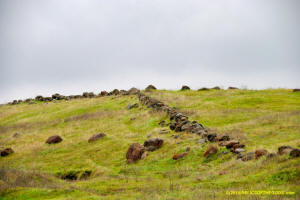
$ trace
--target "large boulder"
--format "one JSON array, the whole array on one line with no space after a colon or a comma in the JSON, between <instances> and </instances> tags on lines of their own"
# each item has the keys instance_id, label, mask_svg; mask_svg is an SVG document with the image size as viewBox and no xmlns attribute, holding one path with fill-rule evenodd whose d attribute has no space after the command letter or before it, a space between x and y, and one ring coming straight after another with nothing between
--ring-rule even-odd
<instances>
[{"instance_id":1,"label":"large boulder","mask_svg":"<svg viewBox=\"0 0 300 200\"><path fill-rule=\"evenodd\" d=\"M13 150L12 148L7 148L3 150L0 152L0 154L3 158L4 157L9 155L15 152Z\"/></svg>"},{"instance_id":2,"label":"large boulder","mask_svg":"<svg viewBox=\"0 0 300 200\"><path fill-rule=\"evenodd\" d=\"M156 87L152 85L148 85L145 89L145 91L149 92L153 90L156 90Z\"/></svg>"},{"instance_id":3,"label":"large boulder","mask_svg":"<svg viewBox=\"0 0 300 200\"><path fill-rule=\"evenodd\" d=\"M108 94L108 92L106 91L101 91L99 95L102 96L107 96Z\"/></svg>"},{"instance_id":4,"label":"large boulder","mask_svg":"<svg viewBox=\"0 0 300 200\"><path fill-rule=\"evenodd\" d=\"M204 152L203 157L207 157L215 154L218 152L218 148L214 145L211 144L207 149L205 153Z\"/></svg>"},{"instance_id":5,"label":"large boulder","mask_svg":"<svg viewBox=\"0 0 300 200\"><path fill-rule=\"evenodd\" d=\"M60 143L63 139L58 135L53 135L55 136L50 136L46 141L47 144L51 144Z\"/></svg>"},{"instance_id":6,"label":"large boulder","mask_svg":"<svg viewBox=\"0 0 300 200\"><path fill-rule=\"evenodd\" d=\"M64 96L57 93L56 93L52 95L52 99L56 100L60 100L64 99Z\"/></svg>"},{"instance_id":7,"label":"large boulder","mask_svg":"<svg viewBox=\"0 0 300 200\"><path fill-rule=\"evenodd\" d=\"M145 151L144 145L143 147L142 145L138 143L134 143L132 144L131 144L126 154L127 163L132 163L130 162L136 161L140 159L141 159L142 156Z\"/></svg>"},{"instance_id":8,"label":"large boulder","mask_svg":"<svg viewBox=\"0 0 300 200\"><path fill-rule=\"evenodd\" d=\"M99 139L104 137L107 135L103 133L97 133L99 134L95 134L88 139L88 142L93 142L99 140Z\"/></svg>"},{"instance_id":9,"label":"large boulder","mask_svg":"<svg viewBox=\"0 0 300 200\"><path fill-rule=\"evenodd\" d=\"M110 93L113 95L119 95L120 93L121 92L117 89L115 89Z\"/></svg>"},{"instance_id":10,"label":"large boulder","mask_svg":"<svg viewBox=\"0 0 300 200\"><path fill-rule=\"evenodd\" d=\"M181 89L181 91L188 90L190 90L190 87L185 85L183 85Z\"/></svg>"},{"instance_id":11,"label":"large boulder","mask_svg":"<svg viewBox=\"0 0 300 200\"><path fill-rule=\"evenodd\" d=\"M163 139L157 138L151 138L153 139L146 140L144 143L144 147L145 147L147 151L155 151L155 150L160 148L163 144L164 140L163 142Z\"/></svg>"},{"instance_id":12,"label":"large boulder","mask_svg":"<svg viewBox=\"0 0 300 200\"><path fill-rule=\"evenodd\" d=\"M214 87L210 89L219 90L221 89L221 88L217 86Z\"/></svg>"}]
</instances>

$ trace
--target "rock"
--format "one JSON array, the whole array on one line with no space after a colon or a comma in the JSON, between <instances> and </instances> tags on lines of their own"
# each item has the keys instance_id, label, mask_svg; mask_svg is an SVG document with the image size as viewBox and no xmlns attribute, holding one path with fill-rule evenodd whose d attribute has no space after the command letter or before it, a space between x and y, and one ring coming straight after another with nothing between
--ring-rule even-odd
<instances>
[{"instance_id":1,"label":"rock","mask_svg":"<svg viewBox=\"0 0 300 200\"><path fill-rule=\"evenodd\" d=\"M46 142L46 143L51 144L58 143L62 141L62 139L59 135L55 135L50 137L49 137Z\"/></svg>"},{"instance_id":2,"label":"rock","mask_svg":"<svg viewBox=\"0 0 300 200\"><path fill-rule=\"evenodd\" d=\"M295 158L296 157L300 157L300 150L298 149L294 149L290 152L289 156L290 154L290 156Z\"/></svg>"},{"instance_id":3,"label":"rock","mask_svg":"<svg viewBox=\"0 0 300 200\"><path fill-rule=\"evenodd\" d=\"M129 92L125 90L120 90L119 93L121 95L129 95Z\"/></svg>"},{"instance_id":4,"label":"rock","mask_svg":"<svg viewBox=\"0 0 300 200\"><path fill-rule=\"evenodd\" d=\"M293 92L300 92L300 89L296 88L298 89L293 89Z\"/></svg>"},{"instance_id":5,"label":"rock","mask_svg":"<svg viewBox=\"0 0 300 200\"><path fill-rule=\"evenodd\" d=\"M221 88L217 86L210 89L219 90L221 89Z\"/></svg>"},{"instance_id":6,"label":"rock","mask_svg":"<svg viewBox=\"0 0 300 200\"><path fill-rule=\"evenodd\" d=\"M232 86L228 87L229 90L238 89L237 87L230 87Z\"/></svg>"},{"instance_id":7,"label":"rock","mask_svg":"<svg viewBox=\"0 0 300 200\"><path fill-rule=\"evenodd\" d=\"M7 148L3 150L0 152L0 154L3 158L4 157L9 155L15 152L13 150L12 148Z\"/></svg>"},{"instance_id":8,"label":"rock","mask_svg":"<svg viewBox=\"0 0 300 200\"><path fill-rule=\"evenodd\" d=\"M134 95L140 93L140 89L139 91L138 89L133 87L133 89L132 87L129 91L128 89L128 94L130 95Z\"/></svg>"},{"instance_id":9,"label":"rock","mask_svg":"<svg viewBox=\"0 0 300 200\"><path fill-rule=\"evenodd\" d=\"M100 139L101 138L105 137L107 135L103 133L97 133L99 134L95 134L88 139L88 142L93 142Z\"/></svg>"},{"instance_id":10,"label":"rock","mask_svg":"<svg viewBox=\"0 0 300 200\"><path fill-rule=\"evenodd\" d=\"M139 107L138 103L134 103L136 104L129 104L126 108L127 110L135 108L138 108Z\"/></svg>"},{"instance_id":11,"label":"rock","mask_svg":"<svg viewBox=\"0 0 300 200\"><path fill-rule=\"evenodd\" d=\"M57 93L56 93L52 95L52 99L56 100L60 100L64 99L64 96L61 95Z\"/></svg>"},{"instance_id":12,"label":"rock","mask_svg":"<svg viewBox=\"0 0 300 200\"><path fill-rule=\"evenodd\" d=\"M203 155L203 157L208 157L217 153L218 152L218 148L214 145L211 144L207 149L206 151Z\"/></svg>"},{"instance_id":13,"label":"rock","mask_svg":"<svg viewBox=\"0 0 300 200\"><path fill-rule=\"evenodd\" d=\"M205 87L198 89L198 91L208 91L210 89L208 88Z\"/></svg>"},{"instance_id":14,"label":"rock","mask_svg":"<svg viewBox=\"0 0 300 200\"><path fill-rule=\"evenodd\" d=\"M185 152L177 154L175 154L172 158L173 160L177 160L182 158L188 155L190 151L190 148L188 147Z\"/></svg>"},{"instance_id":15,"label":"rock","mask_svg":"<svg viewBox=\"0 0 300 200\"><path fill-rule=\"evenodd\" d=\"M217 134L213 133L209 133L211 134L207 134L207 137L208 141L213 142L214 142L216 137L217 137Z\"/></svg>"},{"instance_id":16,"label":"rock","mask_svg":"<svg viewBox=\"0 0 300 200\"><path fill-rule=\"evenodd\" d=\"M159 131L159 134L166 134L170 133L170 131L166 129L163 129Z\"/></svg>"},{"instance_id":17,"label":"rock","mask_svg":"<svg viewBox=\"0 0 300 200\"><path fill-rule=\"evenodd\" d=\"M181 89L181 91L188 90L190 90L190 87L185 85L183 85Z\"/></svg>"},{"instance_id":18,"label":"rock","mask_svg":"<svg viewBox=\"0 0 300 200\"><path fill-rule=\"evenodd\" d=\"M85 98L90 98L95 97L95 94L92 92L85 92L81 95Z\"/></svg>"},{"instance_id":19,"label":"rock","mask_svg":"<svg viewBox=\"0 0 300 200\"><path fill-rule=\"evenodd\" d=\"M238 149L234 149L233 152L234 153L240 154L241 153L245 151L245 149L241 148L236 148Z\"/></svg>"},{"instance_id":20,"label":"rock","mask_svg":"<svg viewBox=\"0 0 300 200\"><path fill-rule=\"evenodd\" d=\"M259 149L255 151L255 159L257 159L268 154L268 151L264 149Z\"/></svg>"},{"instance_id":21,"label":"rock","mask_svg":"<svg viewBox=\"0 0 300 200\"><path fill-rule=\"evenodd\" d=\"M215 139L215 141L229 141L230 139L231 138L227 135L223 134L222 135L218 135Z\"/></svg>"},{"instance_id":22,"label":"rock","mask_svg":"<svg viewBox=\"0 0 300 200\"><path fill-rule=\"evenodd\" d=\"M147 138L150 138L152 135L152 133L148 133L147 136Z\"/></svg>"},{"instance_id":23,"label":"rock","mask_svg":"<svg viewBox=\"0 0 300 200\"><path fill-rule=\"evenodd\" d=\"M170 123L169 127L171 130L175 130L176 126L175 123Z\"/></svg>"},{"instance_id":24,"label":"rock","mask_svg":"<svg viewBox=\"0 0 300 200\"><path fill-rule=\"evenodd\" d=\"M204 138L199 140L195 143L200 144L205 144L206 142L206 138L205 140Z\"/></svg>"},{"instance_id":25,"label":"rock","mask_svg":"<svg viewBox=\"0 0 300 200\"><path fill-rule=\"evenodd\" d=\"M39 101L43 101L43 96L39 95L35 97L35 100Z\"/></svg>"},{"instance_id":26,"label":"rock","mask_svg":"<svg viewBox=\"0 0 300 200\"><path fill-rule=\"evenodd\" d=\"M149 92L153 90L156 90L156 87L152 85L148 85L145 89L145 91Z\"/></svg>"},{"instance_id":27,"label":"rock","mask_svg":"<svg viewBox=\"0 0 300 200\"><path fill-rule=\"evenodd\" d=\"M290 152L294 149L292 147L288 146L280 146L278 149L278 154L281 155L286 154L290 154Z\"/></svg>"},{"instance_id":28,"label":"rock","mask_svg":"<svg viewBox=\"0 0 300 200\"><path fill-rule=\"evenodd\" d=\"M119 95L120 91L118 89L114 89L111 93L113 95Z\"/></svg>"},{"instance_id":29,"label":"rock","mask_svg":"<svg viewBox=\"0 0 300 200\"><path fill-rule=\"evenodd\" d=\"M144 143L144 147L145 147L147 151L153 151L160 148L163 144L164 141L162 139L158 138L151 138L153 139L146 140Z\"/></svg>"},{"instance_id":30,"label":"rock","mask_svg":"<svg viewBox=\"0 0 300 200\"><path fill-rule=\"evenodd\" d=\"M227 141L225 144L226 148L230 149L231 148L235 145L240 143L238 142L240 141L234 140L229 140L231 141Z\"/></svg>"},{"instance_id":31,"label":"rock","mask_svg":"<svg viewBox=\"0 0 300 200\"><path fill-rule=\"evenodd\" d=\"M108 94L108 92L106 91L101 91L100 94L100 96L107 96Z\"/></svg>"},{"instance_id":32,"label":"rock","mask_svg":"<svg viewBox=\"0 0 300 200\"><path fill-rule=\"evenodd\" d=\"M253 152L249 152L243 155L242 156L241 160L243 161L247 161L251 160L255 158L255 153Z\"/></svg>"},{"instance_id":33,"label":"rock","mask_svg":"<svg viewBox=\"0 0 300 200\"><path fill-rule=\"evenodd\" d=\"M141 159L142 156L145 151L144 145L143 147L141 144L137 143L132 143L128 149L127 153L126 154L127 163L132 163L130 162L136 161L140 159Z\"/></svg>"}]
</instances>

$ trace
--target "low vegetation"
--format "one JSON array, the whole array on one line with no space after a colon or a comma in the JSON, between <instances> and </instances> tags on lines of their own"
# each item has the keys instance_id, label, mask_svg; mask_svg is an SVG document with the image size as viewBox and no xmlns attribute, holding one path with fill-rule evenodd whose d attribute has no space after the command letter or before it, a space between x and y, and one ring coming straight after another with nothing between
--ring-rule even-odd
<instances>
[{"instance_id":1,"label":"low vegetation","mask_svg":"<svg viewBox=\"0 0 300 200\"><path fill-rule=\"evenodd\" d=\"M32 104L24 102L14 105L4 105L0 107L0 148L10 147L15 151L10 156L0 157L0 199L130 199L297 199L300 194L300 158L290 158L289 155L276 156L270 159L264 158L243 162L222 146L215 155L202 157L210 143L200 143L199 135L183 132L175 132L159 125L162 120L169 122L169 118L165 113L153 111L140 103L135 95L113 96L44 102L36 101ZM149 90L148 95L162 101L170 106L175 107L190 118L219 133L224 133L245 143L247 151L262 149L276 153L279 146L288 145L296 148L300 148L300 93L284 89L269 89L265 90L202 90L198 91L186 90L181 91ZM150 153L141 160L128 164L126 160L126 151L133 142L143 144L145 140L158 137L164 140L162 147ZM254 195L242 196L238 195L228 196L225 192L232 191L293 191L295 195ZM56 144L45 144L46 139L54 135L60 135L63 140ZM105 137L93 142L88 142L89 138L98 133L105 133ZM181 159L173 160L173 155L185 152L189 146L188 154ZM133 105L139 105L127 110L129 104Z\"/></svg>"}]
</instances>

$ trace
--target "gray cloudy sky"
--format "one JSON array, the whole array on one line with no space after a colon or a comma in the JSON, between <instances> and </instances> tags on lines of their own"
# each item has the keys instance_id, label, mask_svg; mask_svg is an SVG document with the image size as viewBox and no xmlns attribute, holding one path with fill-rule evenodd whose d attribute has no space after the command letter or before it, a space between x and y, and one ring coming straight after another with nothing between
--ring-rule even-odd
<instances>
[{"instance_id":1,"label":"gray cloudy sky","mask_svg":"<svg viewBox=\"0 0 300 200\"><path fill-rule=\"evenodd\" d=\"M195 88L217 86L246 86L250 88L286 87L291 88L300 87L300 11L300 0L187 0L183 1L169 0L35 0L0 0L0 102L6 102L15 98L33 97L38 94L47 95L57 92L64 94L77 94L87 91L99 92L116 88L127 89L133 86L143 88L151 83L159 88L178 89L183 83Z\"/></svg>"}]
</instances>

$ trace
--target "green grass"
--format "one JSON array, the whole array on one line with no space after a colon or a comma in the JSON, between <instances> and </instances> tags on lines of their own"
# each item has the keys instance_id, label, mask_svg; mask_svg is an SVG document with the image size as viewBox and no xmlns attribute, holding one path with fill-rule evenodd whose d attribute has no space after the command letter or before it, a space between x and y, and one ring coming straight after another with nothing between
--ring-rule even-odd
<instances>
[{"instance_id":1,"label":"green grass","mask_svg":"<svg viewBox=\"0 0 300 200\"><path fill-rule=\"evenodd\" d=\"M159 134L159 121L169 119L164 113L154 112L144 106L130 110L126 110L126 105L139 102L135 96L123 96L119 97L106 97L32 104L6 105L0 107L0 147L13 147L15 153L7 157L0 157L0 193L0 199L215 199L229 199L225 191L240 190L275 190L292 191L300 195L300 160L282 156L269 160L263 159L246 162L240 162L230 153L223 153L226 149L220 148L218 154L209 158L203 158L203 154L209 144L201 145L197 143L199 136L186 133L179 133ZM192 120L196 120L204 125L221 133L225 133L246 143L246 149L250 151L259 148L263 148L275 153L280 145L300 146L300 93L294 93L289 90L281 89L270 89L268 90L221 90L199 91L156 91L148 94L186 113ZM130 144L134 142L144 143L149 133L154 137L159 137L165 139L163 147L149 154L146 158L133 164L126 164L125 154ZM58 178L67 173L84 173L84 171L92 171L91 177L76 181L68 181ZM50 135L60 134L64 139L61 143L53 145L44 144L46 140ZM191 153L182 160L174 161L171 157L176 153L183 152L187 147L191 147ZM88 137L99 132L104 132L108 136L93 143L87 143ZM20 137L16 138L11 137L16 132L21 133ZM241 199L241 196L230 196L230 199ZM265 200L271 196L258 196ZM181 136L177 139L172 138L176 134ZM220 171L225 171L225 175L219 175ZM296 197L284 196L288 199ZM15 170L13 174L10 170Z\"/></svg>"}]
</instances>

